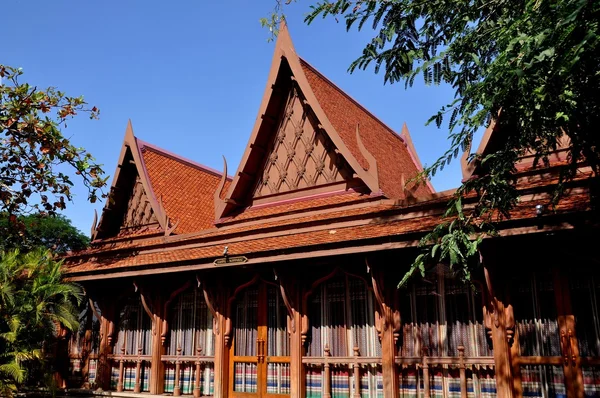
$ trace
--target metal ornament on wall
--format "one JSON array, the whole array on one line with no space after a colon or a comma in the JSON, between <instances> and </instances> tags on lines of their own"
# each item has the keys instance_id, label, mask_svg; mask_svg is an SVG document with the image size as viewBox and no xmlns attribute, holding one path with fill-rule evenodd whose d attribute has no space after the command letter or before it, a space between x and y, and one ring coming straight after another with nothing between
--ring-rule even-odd
<instances>
[{"instance_id":1,"label":"metal ornament on wall","mask_svg":"<svg viewBox=\"0 0 600 398\"><path fill-rule=\"evenodd\" d=\"M266 159L264 170L257 183L254 193L254 198L343 181L352 178L352 171L341 154L335 150L334 145L317 122L309 107L305 102L299 89L295 85L289 92L283 114Z\"/></svg>"}]
</instances>

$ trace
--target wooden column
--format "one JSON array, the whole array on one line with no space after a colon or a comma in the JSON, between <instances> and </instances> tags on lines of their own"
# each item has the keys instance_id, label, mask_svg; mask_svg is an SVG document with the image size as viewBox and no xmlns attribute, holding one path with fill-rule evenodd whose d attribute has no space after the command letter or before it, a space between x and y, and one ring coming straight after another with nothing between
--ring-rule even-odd
<instances>
[{"instance_id":1,"label":"wooden column","mask_svg":"<svg viewBox=\"0 0 600 398\"><path fill-rule=\"evenodd\" d=\"M215 321L215 326L218 327L218 331L215 329L214 374L214 398L226 398L228 394L229 370L229 352L226 339L226 332L232 332L227 330L228 326L231 322L221 313L217 311Z\"/></svg>"},{"instance_id":2,"label":"wooden column","mask_svg":"<svg viewBox=\"0 0 600 398\"><path fill-rule=\"evenodd\" d=\"M166 349L161 338L163 330L166 326L163 322L162 309L162 299L157 293L157 296L153 301L152 328L152 345L151 358L150 381L149 389L151 394L155 394L158 395L164 393L164 372L165 374L164 364L161 360L161 356L165 354Z\"/></svg>"},{"instance_id":3,"label":"wooden column","mask_svg":"<svg viewBox=\"0 0 600 398\"><path fill-rule=\"evenodd\" d=\"M371 276L374 296L379 307L377 312L376 321L381 340L382 350L382 362L383 392L385 397L396 398L399 396L399 388L395 360L397 349L397 342L400 330L400 314L396 307L395 298L396 287L387 287L385 283L383 272L379 269L372 266L366 258L367 269Z\"/></svg>"},{"instance_id":4,"label":"wooden column","mask_svg":"<svg viewBox=\"0 0 600 398\"><path fill-rule=\"evenodd\" d=\"M305 396L304 372L302 363L303 349L301 329L302 316L301 316L300 312L294 309L293 312L293 323L291 319L287 329L291 329L289 334L290 340L290 398L301 398ZM299 299L297 296L295 303L299 303ZM292 323L295 327L291 328Z\"/></svg>"},{"instance_id":5,"label":"wooden column","mask_svg":"<svg viewBox=\"0 0 600 398\"><path fill-rule=\"evenodd\" d=\"M399 396L398 378L396 374L395 356L397 348L393 328L390 326L383 325L381 333L382 355L382 365L383 387L384 396L392 398Z\"/></svg>"},{"instance_id":6,"label":"wooden column","mask_svg":"<svg viewBox=\"0 0 600 398\"><path fill-rule=\"evenodd\" d=\"M493 247L488 247L485 253L485 257L480 253L480 262L484 265L485 285L486 289L487 303L484 309L484 322L493 347L495 366L496 385L498 398L513 398L513 371L511 361L511 347L514 336L514 319L512 306L505 306L505 303L497 297L493 287L493 283L492 270L497 269L494 265L494 257Z\"/></svg>"},{"instance_id":7,"label":"wooden column","mask_svg":"<svg viewBox=\"0 0 600 398\"><path fill-rule=\"evenodd\" d=\"M115 319L114 321L115 307L115 302L107 298L97 300L101 314L97 314L100 324L100 341L98 353L98 357L96 385L106 391L110 390L111 365L108 359L108 355L112 354L114 341Z\"/></svg>"}]
</instances>

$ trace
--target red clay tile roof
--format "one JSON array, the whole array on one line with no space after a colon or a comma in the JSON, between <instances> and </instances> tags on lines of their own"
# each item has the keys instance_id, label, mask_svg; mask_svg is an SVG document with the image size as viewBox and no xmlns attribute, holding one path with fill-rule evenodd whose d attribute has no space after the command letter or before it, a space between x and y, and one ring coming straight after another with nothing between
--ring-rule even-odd
<instances>
[{"instance_id":1,"label":"red clay tile roof","mask_svg":"<svg viewBox=\"0 0 600 398\"><path fill-rule=\"evenodd\" d=\"M401 178L402 172L407 182L421 171L412 157L403 139L305 61L300 59L303 70L312 89L327 117L353 155L364 168L368 168L368 161L361 155L355 135L357 122L360 126L359 130L361 138L366 148L377 160L380 187L386 196L396 199L405 198ZM433 193L427 185L420 185L413 194L417 197Z\"/></svg>"},{"instance_id":2,"label":"red clay tile roof","mask_svg":"<svg viewBox=\"0 0 600 398\"><path fill-rule=\"evenodd\" d=\"M330 229L326 226L318 230L303 231L291 229L285 234L270 236L251 236L245 235L244 239L232 240L226 243L230 253L249 255L280 250L310 250L310 247L332 244L353 244L350 242L376 238L401 239L415 240L414 233L426 232L435 226L440 220L439 214L432 215L415 213L411 218L390 218L382 217L376 222L371 221L360 225L347 224ZM128 251L108 256L70 258L66 263L66 273L72 275L81 273L115 271L130 267L151 267L195 260L210 260L222 256L224 242L198 242L197 247L171 247L160 250ZM585 211L590 209L589 193L578 193L566 197L555 210L557 214L575 211ZM533 199L519 204L511 214L511 222L532 218L537 204L547 204L547 199ZM370 209L381 213L381 207ZM388 211L393 207L388 205Z\"/></svg>"},{"instance_id":3,"label":"red clay tile roof","mask_svg":"<svg viewBox=\"0 0 600 398\"><path fill-rule=\"evenodd\" d=\"M151 186L157 200L161 198L167 215L173 225L177 223L174 234L183 234L195 232L214 227L214 210L213 195L220 182L222 174L214 170L179 157L142 141L138 140L144 163Z\"/></svg>"},{"instance_id":4,"label":"red clay tile roof","mask_svg":"<svg viewBox=\"0 0 600 398\"><path fill-rule=\"evenodd\" d=\"M366 194L351 190L343 190L345 191L334 192L308 197L304 197L256 206L250 207L238 214L225 219L223 224L228 224L236 222L258 219L265 219L270 217L298 213L305 211L310 211L321 210L327 208L358 203L362 203L382 198L381 194Z\"/></svg>"}]
</instances>

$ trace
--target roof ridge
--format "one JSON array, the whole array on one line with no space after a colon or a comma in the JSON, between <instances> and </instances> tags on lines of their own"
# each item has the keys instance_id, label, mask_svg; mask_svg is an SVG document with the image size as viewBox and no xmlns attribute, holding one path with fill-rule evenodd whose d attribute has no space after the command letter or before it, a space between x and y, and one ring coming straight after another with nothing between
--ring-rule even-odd
<instances>
[{"instance_id":1,"label":"roof ridge","mask_svg":"<svg viewBox=\"0 0 600 398\"><path fill-rule=\"evenodd\" d=\"M367 114L374 120L382 126L405 145L407 144L404 138L365 107L359 102L351 96L344 90L328 78L302 57L298 56L301 62L311 69L315 73L333 87L337 91L349 100Z\"/></svg>"},{"instance_id":2,"label":"roof ridge","mask_svg":"<svg viewBox=\"0 0 600 398\"><path fill-rule=\"evenodd\" d=\"M147 149L151 150L178 162L183 163L198 170L212 174L213 174L217 177L222 177L223 173L215 169L172 152L140 139L136 137L139 143L140 151ZM234 178L228 175L226 179L231 180Z\"/></svg>"}]
</instances>

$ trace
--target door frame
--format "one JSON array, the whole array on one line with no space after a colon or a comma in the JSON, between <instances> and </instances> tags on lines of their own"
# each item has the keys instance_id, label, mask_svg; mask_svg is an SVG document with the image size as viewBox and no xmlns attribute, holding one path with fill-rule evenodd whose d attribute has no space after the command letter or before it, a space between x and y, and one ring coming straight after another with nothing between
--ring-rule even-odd
<instances>
[{"instance_id":1,"label":"door frame","mask_svg":"<svg viewBox=\"0 0 600 398\"><path fill-rule=\"evenodd\" d=\"M262 279L257 274L252 280L238 287L230 299L230 315L232 326L232 332L231 342L229 346L229 375L228 396L231 398L258 398L267 396L271 398L289 398L290 394L279 394L267 393L268 381L268 363L284 363L291 364L291 353L287 356L268 356L268 324L267 320L268 314L268 285L274 286L276 292L282 300L284 299L281 295L280 286L276 283ZM235 324L231 308L241 292L256 285L258 291L257 302L257 323L256 356L237 356L234 354L235 350ZM256 392L252 393L235 391L235 362L254 363L257 365L257 381ZM286 310L286 335L288 339L290 338L289 331L289 315Z\"/></svg>"}]
</instances>

